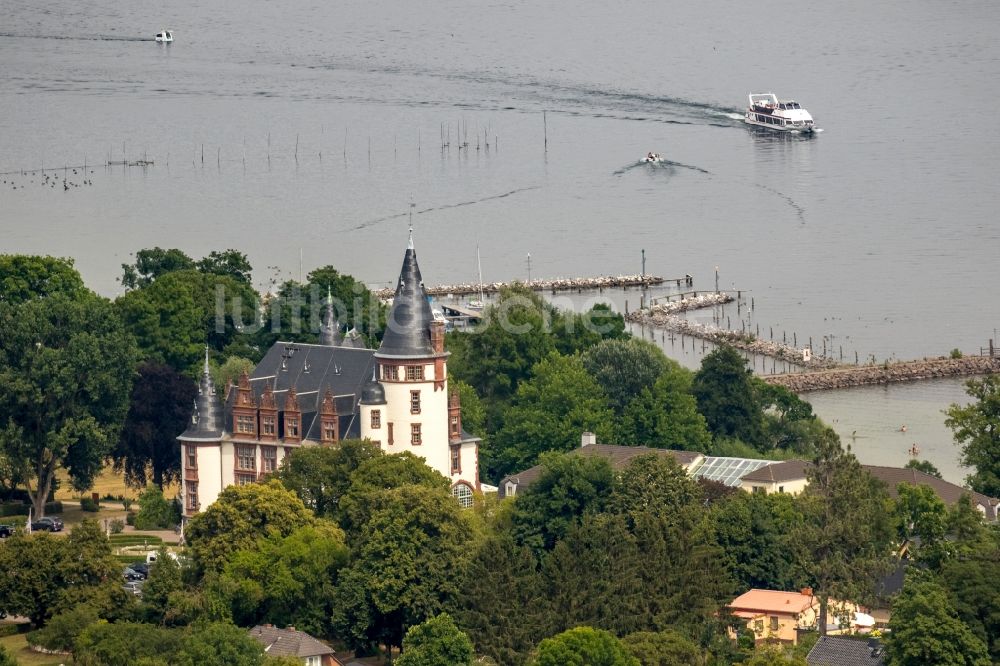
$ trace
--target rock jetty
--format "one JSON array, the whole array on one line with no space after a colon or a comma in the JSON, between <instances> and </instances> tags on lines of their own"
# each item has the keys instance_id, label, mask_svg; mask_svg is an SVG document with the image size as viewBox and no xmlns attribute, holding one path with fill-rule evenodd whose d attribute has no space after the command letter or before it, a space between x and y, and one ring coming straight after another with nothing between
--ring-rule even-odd
<instances>
[{"instance_id":1,"label":"rock jetty","mask_svg":"<svg viewBox=\"0 0 1000 666\"><path fill-rule=\"evenodd\" d=\"M724 304L733 300L732 296L723 292L716 293L712 292L676 301L658 304L625 315L627 321L664 329L709 341L715 344L724 344L756 354L764 355L808 368L830 368L838 365L835 361L808 353L804 350L785 343L762 340L751 334L723 329L713 325L693 322L677 314L682 312Z\"/></svg>"},{"instance_id":2,"label":"rock jetty","mask_svg":"<svg viewBox=\"0 0 1000 666\"><path fill-rule=\"evenodd\" d=\"M958 358L927 358L919 360L900 362L887 362L879 365L851 366L812 372L762 376L764 381L774 385L780 385L796 393L820 390L844 388L937 378L1000 373L1000 357L977 356Z\"/></svg>"},{"instance_id":3,"label":"rock jetty","mask_svg":"<svg viewBox=\"0 0 1000 666\"><path fill-rule=\"evenodd\" d=\"M662 284L668 280L660 276L644 275L621 275L617 276L605 276L549 279L545 280L533 280L529 283L518 282L519 285L526 286L535 291L553 291L589 290L611 288L645 287ZM427 294L433 296L455 296L478 295L481 291L485 294L497 294L501 289L516 284L511 282L493 282L484 284L472 283L430 286L424 288ZM387 288L373 291L376 298L387 299L394 297L395 289Z\"/></svg>"}]
</instances>

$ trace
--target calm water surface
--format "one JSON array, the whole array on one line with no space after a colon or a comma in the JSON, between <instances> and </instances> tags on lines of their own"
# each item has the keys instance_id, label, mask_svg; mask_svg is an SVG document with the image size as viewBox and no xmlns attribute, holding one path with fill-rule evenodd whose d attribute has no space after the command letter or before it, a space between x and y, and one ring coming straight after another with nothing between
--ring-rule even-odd
<instances>
[{"instance_id":1,"label":"calm water surface","mask_svg":"<svg viewBox=\"0 0 1000 666\"><path fill-rule=\"evenodd\" d=\"M717 265L722 287L742 289L755 300L754 324L829 342L849 356L904 359L983 347L1000 322L994 291L1000 279L997 174L1000 167L1000 127L991 119L1000 100L1000 4L983 0L963 3L894 0L810 5L780 1L762 13L749 4L658 2L586 5L567 2L494 1L287 3L266 0L149 2L5 0L0 7L0 171L13 172L147 157L155 167L58 172L60 185L51 188L40 174L0 174L1 250L73 256L89 285L108 296L118 292L119 267L135 250L155 245L179 247L195 256L229 246L248 252L260 286L311 268L330 263L374 285L389 283L398 269L411 202L422 267L429 283L475 280L478 245L485 280L526 278L528 252L535 277L639 272L643 248L649 273L695 276L696 288L711 289ZM826 130L814 138L750 132L739 119L747 91L795 96ZM944 393L924 386L878 391L938 422L944 404L962 397L960 382ZM871 406L869 393L839 392L847 407L817 401L817 411L842 423ZM158 46L149 38L162 27L174 30L175 44ZM658 167L636 164L651 149L669 159Z\"/></svg>"}]
</instances>

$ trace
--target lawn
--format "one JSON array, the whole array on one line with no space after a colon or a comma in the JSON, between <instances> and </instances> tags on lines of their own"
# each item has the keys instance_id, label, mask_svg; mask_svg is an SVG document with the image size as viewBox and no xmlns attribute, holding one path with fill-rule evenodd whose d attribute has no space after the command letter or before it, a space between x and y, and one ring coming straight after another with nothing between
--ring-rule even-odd
<instances>
[{"instance_id":1,"label":"lawn","mask_svg":"<svg viewBox=\"0 0 1000 666\"><path fill-rule=\"evenodd\" d=\"M32 651L27 646L25 634L15 634L8 636L0 637L0 642L15 659L19 666L56 666L70 662L71 658L66 655L48 655Z\"/></svg>"},{"instance_id":2,"label":"lawn","mask_svg":"<svg viewBox=\"0 0 1000 666\"><path fill-rule=\"evenodd\" d=\"M138 497L139 491L126 487L123 475L114 472L112 466L108 464L94 480L93 487L82 496L88 496L95 491L101 497L108 495L114 497L123 496L134 500ZM61 500L79 500L82 494L74 490L64 470L60 470L58 474L60 486L55 494L55 498ZM164 496L171 499L181 491L178 484L164 486Z\"/></svg>"}]
</instances>

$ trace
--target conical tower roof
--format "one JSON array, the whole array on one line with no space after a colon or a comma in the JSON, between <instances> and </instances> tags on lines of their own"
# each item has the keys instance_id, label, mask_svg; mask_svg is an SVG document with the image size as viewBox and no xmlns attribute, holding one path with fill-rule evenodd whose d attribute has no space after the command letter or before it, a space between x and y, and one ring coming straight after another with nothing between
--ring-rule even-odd
<instances>
[{"instance_id":1,"label":"conical tower roof","mask_svg":"<svg viewBox=\"0 0 1000 666\"><path fill-rule=\"evenodd\" d=\"M343 343L343 338L340 332L339 323L335 317L332 295L329 285L326 303L326 309L323 323L320 330L319 344L326 346L339 346Z\"/></svg>"},{"instance_id":2,"label":"conical tower roof","mask_svg":"<svg viewBox=\"0 0 1000 666\"><path fill-rule=\"evenodd\" d=\"M426 357L435 355L431 341L430 331L433 315L424 287L411 237L409 246L405 253L401 270L391 309L388 316L386 330L376 357L389 358Z\"/></svg>"},{"instance_id":3,"label":"conical tower roof","mask_svg":"<svg viewBox=\"0 0 1000 666\"><path fill-rule=\"evenodd\" d=\"M221 439L224 433L224 415L221 403L216 394L208 363L208 350L206 346L203 374L199 386L199 393L195 401L194 409L191 422L179 439L186 440L210 441Z\"/></svg>"}]
</instances>

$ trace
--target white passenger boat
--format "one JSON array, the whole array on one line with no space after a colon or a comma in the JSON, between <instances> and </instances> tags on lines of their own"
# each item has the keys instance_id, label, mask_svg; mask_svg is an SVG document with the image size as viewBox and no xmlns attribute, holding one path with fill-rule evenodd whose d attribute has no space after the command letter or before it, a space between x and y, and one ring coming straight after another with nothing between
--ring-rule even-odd
<instances>
[{"instance_id":1,"label":"white passenger boat","mask_svg":"<svg viewBox=\"0 0 1000 666\"><path fill-rule=\"evenodd\" d=\"M756 94L752 93L748 95L750 104L745 113L745 123L780 131L814 132L815 124L811 115L796 102L792 100L780 100L772 93Z\"/></svg>"},{"instance_id":2,"label":"white passenger boat","mask_svg":"<svg viewBox=\"0 0 1000 666\"><path fill-rule=\"evenodd\" d=\"M659 163L663 161L659 153L654 152L650 152L643 158L643 162L650 163Z\"/></svg>"},{"instance_id":3,"label":"white passenger boat","mask_svg":"<svg viewBox=\"0 0 1000 666\"><path fill-rule=\"evenodd\" d=\"M155 41L159 43L172 43L173 39L172 32L169 30L162 30L155 35Z\"/></svg>"}]
</instances>

